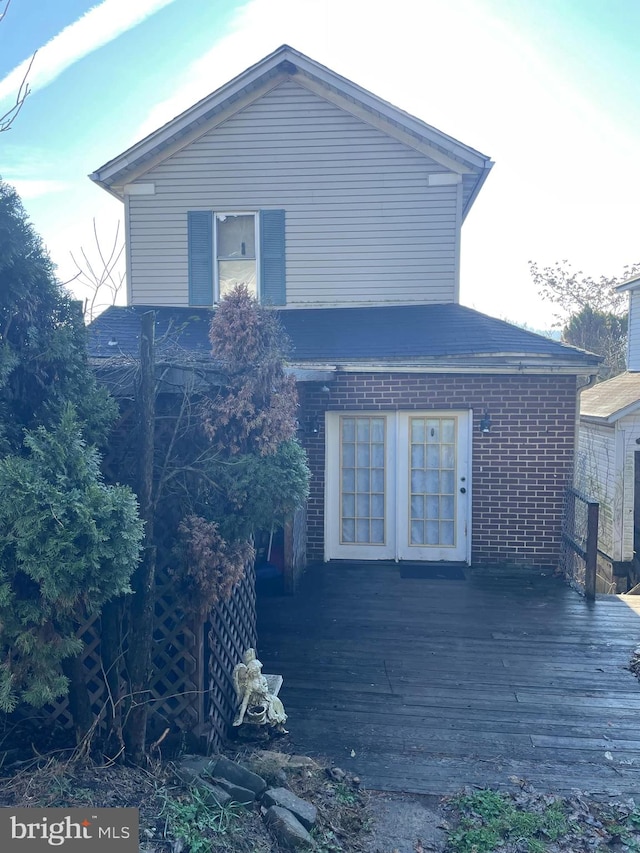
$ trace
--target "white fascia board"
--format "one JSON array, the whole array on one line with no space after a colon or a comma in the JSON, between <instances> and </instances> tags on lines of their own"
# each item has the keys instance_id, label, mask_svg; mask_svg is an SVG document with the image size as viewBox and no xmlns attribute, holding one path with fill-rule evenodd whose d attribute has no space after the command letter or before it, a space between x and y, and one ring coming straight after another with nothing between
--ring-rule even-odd
<instances>
[{"instance_id":1,"label":"white fascia board","mask_svg":"<svg viewBox=\"0 0 640 853\"><path fill-rule=\"evenodd\" d=\"M602 427L609 429L614 432L615 424L609 421L609 419L597 416L580 413L579 418L580 422L586 424L591 424L595 426Z\"/></svg>"},{"instance_id":2,"label":"white fascia board","mask_svg":"<svg viewBox=\"0 0 640 853\"><path fill-rule=\"evenodd\" d=\"M449 363L441 360L432 364L420 364L408 362L341 362L336 365L337 372L354 373L360 372L383 373L394 373L439 374L443 373L462 374L487 374L498 375L502 374L517 375L560 375L591 376L594 372L594 368L558 364L545 366L533 363L525 364L499 364L493 365L486 363L461 362Z\"/></svg>"},{"instance_id":3,"label":"white fascia board","mask_svg":"<svg viewBox=\"0 0 640 853\"><path fill-rule=\"evenodd\" d=\"M463 211L463 222L471 209L494 164L495 163L488 158L484 165L483 170L475 184L474 188L467 201Z\"/></svg>"},{"instance_id":4,"label":"white fascia board","mask_svg":"<svg viewBox=\"0 0 640 853\"><path fill-rule=\"evenodd\" d=\"M336 373L335 368L331 367L318 368L316 367L302 367L288 366L284 368L285 374L294 376L297 383L306 382L321 382L326 383L334 381Z\"/></svg>"}]
</instances>

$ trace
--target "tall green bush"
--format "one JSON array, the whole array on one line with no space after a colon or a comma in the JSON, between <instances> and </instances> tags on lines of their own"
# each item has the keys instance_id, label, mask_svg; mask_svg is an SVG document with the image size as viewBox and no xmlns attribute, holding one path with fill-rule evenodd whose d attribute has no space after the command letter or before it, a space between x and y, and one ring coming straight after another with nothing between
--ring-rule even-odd
<instances>
[{"instance_id":1,"label":"tall green bush","mask_svg":"<svg viewBox=\"0 0 640 853\"><path fill-rule=\"evenodd\" d=\"M0 708L8 712L21 700L37 707L65 694L72 681L72 708L88 710L81 669L70 666L83 647L75 635L80 620L99 609L106 600L127 590L129 577L137 562L142 533L133 492L121 486L106 487L100 476L100 459L96 446L104 444L117 413L116 404L96 381L88 361L81 309L55 279L54 268L14 189L0 181Z\"/></svg>"}]
</instances>

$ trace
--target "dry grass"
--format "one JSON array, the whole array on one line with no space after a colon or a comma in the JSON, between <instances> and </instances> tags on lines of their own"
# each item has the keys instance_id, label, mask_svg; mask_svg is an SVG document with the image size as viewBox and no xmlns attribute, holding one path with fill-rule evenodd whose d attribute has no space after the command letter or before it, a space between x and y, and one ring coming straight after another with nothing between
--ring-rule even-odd
<instances>
[{"instance_id":1,"label":"dry grass","mask_svg":"<svg viewBox=\"0 0 640 853\"><path fill-rule=\"evenodd\" d=\"M199 800L197 792L177 782L171 771L171 764L160 763L146 770L117 764L105 766L63 752L59 752L0 769L0 806L23 807L134 807L140 810L140 850L149 853L164 852L205 853L274 853L279 849L263 825L258 804L249 810L234 806L218 810L205 807ZM320 853L363 853L369 824L368 797L349 776L336 780L330 777L328 765L307 758L248 748L228 755L264 776L270 785L286 787L314 804L318 811L317 825L313 832Z\"/></svg>"}]
</instances>

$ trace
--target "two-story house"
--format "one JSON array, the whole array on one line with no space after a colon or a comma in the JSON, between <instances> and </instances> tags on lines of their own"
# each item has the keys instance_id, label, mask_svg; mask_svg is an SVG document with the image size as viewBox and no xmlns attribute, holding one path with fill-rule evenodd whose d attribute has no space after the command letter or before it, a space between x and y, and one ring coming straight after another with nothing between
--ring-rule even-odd
<instances>
[{"instance_id":1,"label":"two-story house","mask_svg":"<svg viewBox=\"0 0 640 853\"><path fill-rule=\"evenodd\" d=\"M291 365L299 380L301 430L313 475L306 517L306 547L308 559L435 561L548 568L557 566L564 487L571 481L575 441L577 380L595 372L599 358L459 305L461 227L492 166L488 157L395 107L285 45L93 173L91 178L125 204L128 306L108 308L92 325L92 354L97 359L136 353L140 313L153 305L161 328L172 322L184 330L183 347L207 357L206 317L235 281L247 282L258 298L278 311L293 345Z\"/></svg>"}]
</instances>

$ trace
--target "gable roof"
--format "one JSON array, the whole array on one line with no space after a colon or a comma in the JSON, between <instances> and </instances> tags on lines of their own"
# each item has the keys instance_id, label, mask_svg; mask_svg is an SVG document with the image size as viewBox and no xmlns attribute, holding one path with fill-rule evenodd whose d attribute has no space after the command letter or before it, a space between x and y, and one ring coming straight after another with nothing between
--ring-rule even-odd
<instances>
[{"instance_id":1,"label":"gable roof","mask_svg":"<svg viewBox=\"0 0 640 853\"><path fill-rule=\"evenodd\" d=\"M597 371L601 357L498 320L457 303L427 305L283 310L278 314L291 343L290 362L299 367L319 367L346 370L421 370L426 372L547 373L591 374ZM155 307L158 358L170 360L190 359L206 360L210 359L209 326L213 309ZM137 359L139 349L140 316L151 307L127 307L113 306L100 315L89 327L89 353L94 360Z\"/></svg>"},{"instance_id":2,"label":"gable roof","mask_svg":"<svg viewBox=\"0 0 640 853\"><path fill-rule=\"evenodd\" d=\"M580 403L580 416L585 419L611 424L625 416L640 411L640 372L625 372L581 392Z\"/></svg>"},{"instance_id":3,"label":"gable roof","mask_svg":"<svg viewBox=\"0 0 640 853\"><path fill-rule=\"evenodd\" d=\"M124 186L196 139L285 80L292 79L349 112L370 123L442 164L443 168L460 174L463 185L463 216L468 212L493 164L489 157L462 143L378 97L287 45L284 45L92 173L90 178L120 199L124 198Z\"/></svg>"}]
</instances>

